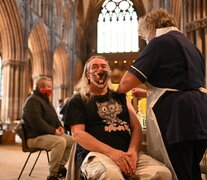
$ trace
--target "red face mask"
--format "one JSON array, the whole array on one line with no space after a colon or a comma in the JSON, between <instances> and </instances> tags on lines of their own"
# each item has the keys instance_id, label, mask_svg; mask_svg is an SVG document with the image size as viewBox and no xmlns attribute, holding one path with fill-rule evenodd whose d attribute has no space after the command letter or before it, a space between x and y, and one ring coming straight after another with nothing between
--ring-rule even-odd
<instances>
[{"instance_id":1,"label":"red face mask","mask_svg":"<svg viewBox=\"0 0 207 180\"><path fill-rule=\"evenodd\" d=\"M49 97L48 98L52 95L52 89L39 89L39 91L41 94L45 94Z\"/></svg>"}]
</instances>

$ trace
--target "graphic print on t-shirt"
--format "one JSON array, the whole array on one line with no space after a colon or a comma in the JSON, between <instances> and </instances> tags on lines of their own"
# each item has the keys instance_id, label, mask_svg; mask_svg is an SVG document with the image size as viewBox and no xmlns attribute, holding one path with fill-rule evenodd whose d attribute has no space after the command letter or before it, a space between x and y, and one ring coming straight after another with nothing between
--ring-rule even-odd
<instances>
[{"instance_id":1,"label":"graphic print on t-shirt","mask_svg":"<svg viewBox=\"0 0 207 180\"><path fill-rule=\"evenodd\" d=\"M122 112L122 106L112 98L109 99L111 100L104 102L96 102L98 110L98 112L97 112L99 115L103 120L106 124L104 128L106 129L104 130L110 132L113 131L129 131L129 126L127 122L125 121L123 121L116 116Z\"/></svg>"}]
</instances>

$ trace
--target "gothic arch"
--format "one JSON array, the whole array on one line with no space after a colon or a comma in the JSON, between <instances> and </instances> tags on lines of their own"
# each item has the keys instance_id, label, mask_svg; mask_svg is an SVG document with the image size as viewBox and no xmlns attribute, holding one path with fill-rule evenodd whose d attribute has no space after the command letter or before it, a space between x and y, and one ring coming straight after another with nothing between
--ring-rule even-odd
<instances>
[{"instance_id":1,"label":"gothic arch","mask_svg":"<svg viewBox=\"0 0 207 180\"><path fill-rule=\"evenodd\" d=\"M15 1L11 0L1 0L0 3L0 31L2 43L2 59L5 60L23 60L24 55L23 50L24 50L23 46L22 29L18 10Z\"/></svg>"},{"instance_id":2,"label":"gothic arch","mask_svg":"<svg viewBox=\"0 0 207 180\"><path fill-rule=\"evenodd\" d=\"M86 49L84 56L85 61L86 60L92 55L97 52L97 20L103 4L105 0L95 1L91 0L88 5L88 9L85 20L85 36L83 37L87 38L82 41L86 43L85 45ZM102 54L108 59L112 70L118 66L114 62L114 61L118 61L123 72L127 69L132 62L133 60L137 58L138 54L137 52L132 52L128 53L106 53ZM138 16L138 18L142 16L146 13L145 7L142 0L130 0L133 2L133 6ZM145 42L140 38L139 41L139 45L141 50L145 45ZM126 62L125 64L125 60L127 60Z\"/></svg>"},{"instance_id":3,"label":"gothic arch","mask_svg":"<svg viewBox=\"0 0 207 180\"><path fill-rule=\"evenodd\" d=\"M68 61L67 60L68 58L66 50L64 46L64 44L60 44L56 49L54 53L54 58L55 72L54 83L57 84L64 84L62 85L67 86L68 69L69 69Z\"/></svg>"},{"instance_id":4,"label":"gothic arch","mask_svg":"<svg viewBox=\"0 0 207 180\"><path fill-rule=\"evenodd\" d=\"M99 1L90 1L89 5L88 6L88 10L86 16L86 26L92 25L91 24L91 20L94 19L96 20L98 17L100 11L105 0L101 0ZM134 7L138 15L139 16L143 16L146 12L145 8L143 4L142 0L130 0L134 3ZM93 28L95 27L93 26L92 26Z\"/></svg>"},{"instance_id":5,"label":"gothic arch","mask_svg":"<svg viewBox=\"0 0 207 180\"><path fill-rule=\"evenodd\" d=\"M3 121L10 120L19 119L21 116L21 111L23 102L22 101L22 97L24 97L25 93L24 91L20 92L20 90L24 85L24 77L25 63L24 56L23 35L22 26L19 13L16 2L12 0L0 0L0 32L2 48L2 54L3 76L3 93L1 113L1 118Z\"/></svg>"},{"instance_id":6,"label":"gothic arch","mask_svg":"<svg viewBox=\"0 0 207 180\"><path fill-rule=\"evenodd\" d=\"M67 97L67 93L68 89L67 90L68 85L69 71L68 57L64 44L60 44L56 49L54 53L54 57L53 72L53 104L55 104L56 103L58 99L63 99Z\"/></svg>"},{"instance_id":7,"label":"gothic arch","mask_svg":"<svg viewBox=\"0 0 207 180\"><path fill-rule=\"evenodd\" d=\"M96 53L96 44L97 26L97 21L100 10L101 12L102 5L104 2L104 0L99 0L101 1L90 1L88 6L88 10L86 15L85 24L85 32L86 36L84 36L89 38L84 41L88 44L84 45L87 47L88 53L87 51L85 55L87 57L84 59L87 59L89 55L90 57L95 51ZM134 7L136 12L138 16L143 16L146 12L145 8L143 4L142 0L130 0L134 3Z\"/></svg>"},{"instance_id":8,"label":"gothic arch","mask_svg":"<svg viewBox=\"0 0 207 180\"><path fill-rule=\"evenodd\" d=\"M28 46L32 54L33 60L32 64L33 70L33 79L37 78L40 75L44 75L51 76L51 71L52 73L50 59L48 40L48 34L45 26L42 20L39 20L35 26L33 28L29 36L28 42Z\"/></svg>"}]
</instances>

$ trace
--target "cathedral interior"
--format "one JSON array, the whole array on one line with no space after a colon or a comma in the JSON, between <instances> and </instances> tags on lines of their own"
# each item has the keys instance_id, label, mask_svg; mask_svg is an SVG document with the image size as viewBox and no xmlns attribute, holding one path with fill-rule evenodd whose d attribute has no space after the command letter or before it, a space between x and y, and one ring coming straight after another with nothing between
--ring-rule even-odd
<instances>
[{"instance_id":1,"label":"cathedral interior","mask_svg":"<svg viewBox=\"0 0 207 180\"><path fill-rule=\"evenodd\" d=\"M117 84L126 70L139 55L139 53L146 44L137 34L137 29L140 16L141 17L151 10L158 8L164 8L171 12L176 18L180 30L199 48L205 57L207 56L207 0L102 0L0 0L0 66L0 103L1 123L12 122L21 119L22 108L26 98L33 89L37 78L45 75L53 79L53 93L52 102L56 108L58 99L64 99L72 95L74 86L80 78L82 73L84 64L91 55L98 54L105 56L108 60L112 71L112 82ZM114 32L104 28L107 24L113 28L114 15L118 23L117 27L123 27ZM122 26L124 23L131 27L131 31L127 31L126 26Z\"/></svg>"},{"instance_id":2,"label":"cathedral interior","mask_svg":"<svg viewBox=\"0 0 207 180\"><path fill-rule=\"evenodd\" d=\"M72 96L75 86L82 74L84 65L90 56L100 54L108 59L112 72L111 77L112 83L118 84L124 73L129 67L139 56L140 51L146 46L146 42L138 35L139 18L143 16L148 12L154 9L162 8L166 9L174 15L177 21L179 30L187 36L193 44L197 46L207 60L207 0L0 0L0 138L5 131L5 128L11 130L21 118L23 105L27 97L35 87L36 80L42 76L47 76L51 78L53 82L52 104L57 108L59 99L64 99ZM3 144L13 142L13 135L10 134ZM207 73L207 64L205 72ZM0 139L0 145L3 141Z\"/></svg>"}]
</instances>

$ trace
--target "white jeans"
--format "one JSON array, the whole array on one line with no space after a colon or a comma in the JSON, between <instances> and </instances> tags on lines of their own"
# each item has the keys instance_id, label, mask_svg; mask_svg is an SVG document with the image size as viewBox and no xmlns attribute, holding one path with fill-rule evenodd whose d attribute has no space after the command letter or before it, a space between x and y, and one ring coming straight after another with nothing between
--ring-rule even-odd
<instances>
[{"instance_id":1,"label":"white jeans","mask_svg":"<svg viewBox=\"0 0 207 180\"><path fill-rule=\"evenodd\" d=\"M50 173L50 176L57 175L58 169L59 171L59 166L62 165L64 166L67 162L69 158L70 152L73 142L72 136L71 136L64 134L60 135L62 136L53 135L47 134L49 135L45 135L39 136L35 138L31 138L27 140L28 147L35 148L43 148L49 150L51 150L50 155L50 165L49 169Z\"/></svg>"},{"instance_id":2,"label":"white jeans","mask_svg":"<svg viewBox=\"0 0 207 180\"><path fill-rule=\"evenodd\" d=\"M125 179L120 169L116 163L107 156L103 154L95 152L90 152L86 157L83 162L81 166L81 170L89 180L125 180ZM136 172L134 176L127 179L152 180L171 180L172 176L170 170L163 164L149 156L141 152L140 154L139 152L139 160L137 164L137 168Z\"/></svg>"}]
</instances>

